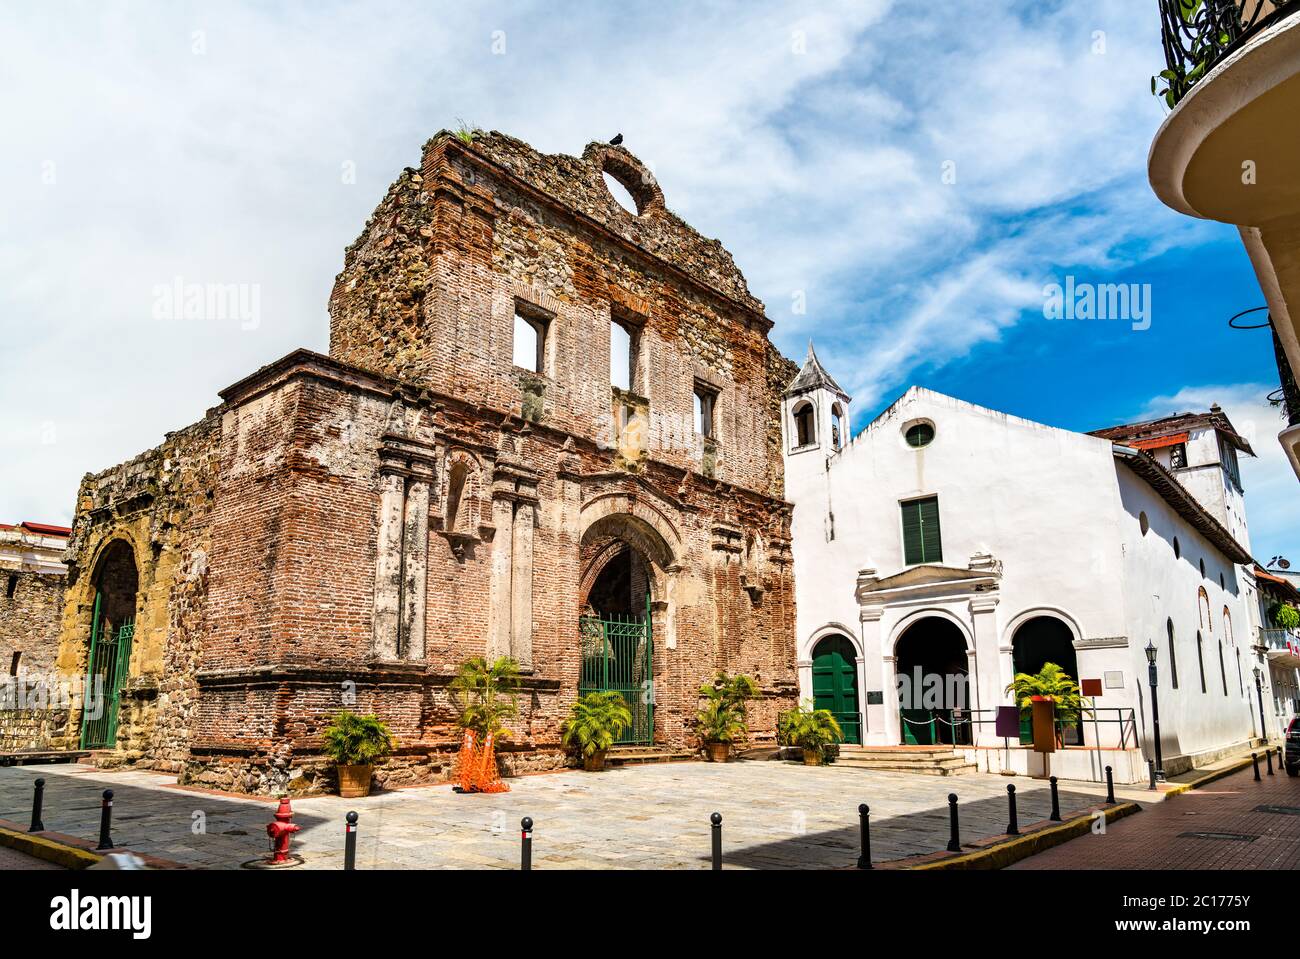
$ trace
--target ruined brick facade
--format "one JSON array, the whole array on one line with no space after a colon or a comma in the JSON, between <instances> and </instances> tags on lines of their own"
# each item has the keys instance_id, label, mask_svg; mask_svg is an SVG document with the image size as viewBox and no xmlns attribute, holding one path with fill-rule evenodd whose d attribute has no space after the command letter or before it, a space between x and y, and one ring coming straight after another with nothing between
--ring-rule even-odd
<instances>
[{"instance_id":1,"label":"ruined brick facade","mask_svg":"<svg viewBox=\"0 0 1300 959\"><path fill-rule=\"evenodd\" d=\"M52 683L58 649L66 576L62 555L67 539L66 530L41 524L24 523L19 525L0 524L0 752L18 749L46 748L67 721L67 710L58 697L57 683Z\"/></svg>"},{"instance_id":2,"label":"ruined brick facade","mask_svg":"<svg viewBox=\"0 0 1300 959\"><path fill-rule=\"evenodd\" d=\"M580 613L648 609L653 623L654 743L690 747L698 686L720 668L755 676L764 694L750 711L753 737L771 739L777 711L795 704L794 616L789 547L790 507L783 501L778 403L793 370L768 341L770 324L725 250L669 213L650 172L622 148L593 143L581 157L547 156L496 132L467 139L443 132L426 144L422 166L402 173L347 254L330 300L331 356L298 351L224 390L220 407L149 454L82 482L59 668L84 671L95 592L111 592L104 569L125 570L128 549L138 580L136 630L117 743L103 758L181 770L186 781L251 791L327 788L328 768L318 757L320 728L341 705L379 714L393 727L400 749L379 775L392 783L445 776L459 744L448 686L458 663L472 656L511 655L524 666L524 689L503 762L514 770L560 765L559 725L576 696L581 663ZM516 328L523 321L540 334L536 369L515 366ZM628 382L615 387L611 377L612 322L629 337ZM604 172L620 180L637 200L639 216L620 208L603 183Z\"/></svg>"}]
</instances>

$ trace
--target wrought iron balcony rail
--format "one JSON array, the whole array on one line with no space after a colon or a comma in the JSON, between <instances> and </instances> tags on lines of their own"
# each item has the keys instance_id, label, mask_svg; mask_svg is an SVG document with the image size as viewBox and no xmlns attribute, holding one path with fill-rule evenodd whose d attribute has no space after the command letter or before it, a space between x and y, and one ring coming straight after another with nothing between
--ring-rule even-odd
<instances>
[{"instance_id":1,"label":"wrought iron balcony rail","mask_svg":"<svg viewBox=\"0 0 1300 959\"><path fill-rule=\"evenodd\" d=\"M1259 645L1274 651L1293 652L1300 648L1300 633L1295 631L1277 628L1262 628L1258 630L1259 640Z\"/></svg>"},{"instance_id":2,"label":"wrought iron balcony rail","mask_svg":"<svg viewBox=\"0 0 1300 959\"><path fill-rule=\"evenodd\" d=\"M1152 79L1152 92L1165 98L1171 109L1216 65L1260 31L1281 19L1300 11L1300 0L1158 0L1162 24L1162 40L1167 68Z\"/></svg>"}]
</instances>

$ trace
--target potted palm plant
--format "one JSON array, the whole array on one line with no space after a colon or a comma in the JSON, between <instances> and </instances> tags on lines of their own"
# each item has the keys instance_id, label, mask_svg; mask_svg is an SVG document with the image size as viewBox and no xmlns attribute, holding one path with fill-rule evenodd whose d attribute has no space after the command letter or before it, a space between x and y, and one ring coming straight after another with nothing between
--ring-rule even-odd
<instances>
[{"instance_id":1,"label":"potted palm plant","mask_svg":"<svg viewBox=\"0 0 1300 959\"><path fill-rule=\"evenodd\" d=\"M725 762L734 743L747 735L747 701L758 695L758 687L753 679L743 674L732 676L720 670L712 682L700 686L700 694L706 703L697 713L696 728L704 747L707 759L712 762Z\"/></svg>"},{"instance_id":2,"label":"potted palm plant","mask_svg":"<svg viewBox=\"0 0 1300 959\"><path fill-rule=\"evenodd\" d=\"M323 731L324 752L337 763L340 796L347 798L359 798L369 794L374 763L390 754L394 746L394 741L387 726L374 715L362 716L343 709L333 717L329 726Z\"/></svg>"},{"instance_id":3,"label":"potted palm plant","mask_svg":"<svg viewBox=\"0 0 1300 959\"><path fill-rule=\"evenodd\" d=\"M616 691L594 691L584 695L576 701L563 725L562 743L567 747L576 748L586 771L597 772L604 770L606 756L615 741L632 723L633 717L622 694Z\"/></svg>"},{"instance_id":4,"label":"potted palm plant","mask_svg":"<svg viewBox=\"0 0 1300 959\"><path fill-rule=\"evenodd\" d=\"M511 657L501 657L490 663L483 657L474 657L460 664L456 677L450 682L450 689L461 707L457 722L462 728L473 731L481 743L491 734L496 740L509 737L510 733L503 723L517 714L517 692L519 684L519 665Z\"/></svg>"},{"instance_id":5,"label":"potted palm plant","mask_svg":"<svg viewBox=\"0 0 1300 959\"><path fill-rule=\"evenodd\" d=\"M828 746L842 741L843 735L840 725L828 709L816 709L807 704L803 704L785 713L778 719L778 738L793 746L801 748L804 765L822 765Z\"/></svg>"},{"instance_id":6,"label":"potted palm plant","mask_svg":"<svg viewBox=\"0 0 1300 959\"><path fill-rule=\"evenodd\" d=\"M1053 700L1057 714L1065 723L1078 723L1083 709L1079 686L1058 664L1047 662L1037 674L1017 673L1004 691L1012 694L1016 705L1020 708L1022 723L1031 715L1033 698L1041 697ZM1057 747L1063 745L1062 723L1056 723L1055 735Z\"/></svg>"}]
</instances>

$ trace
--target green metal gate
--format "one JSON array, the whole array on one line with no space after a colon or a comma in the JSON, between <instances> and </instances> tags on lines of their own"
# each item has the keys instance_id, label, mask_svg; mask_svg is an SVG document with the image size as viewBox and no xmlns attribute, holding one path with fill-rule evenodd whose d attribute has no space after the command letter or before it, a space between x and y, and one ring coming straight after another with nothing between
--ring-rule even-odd
<instances>
[{"instance_id":1,"label":"green metal gate","mask_svg":"<svg viewBox=\"0 0 1300 959\"><path fill-rule=\"evenodd\" d=\"M648 744L653 742L653 713L652 628L648 595L644 617L611 615L607 617L580 616L579 625L582 659L579 686L579 696L594 691L617 691L623 696L633 717L632 725L616 740L621 744Z\"/></svg>"},{"instance_id":2,"label":"green metal gate","mask_svg":"<svg viewBox=\"0 0 1300 959\"><path fill-rule=\"evenodd\" d=\"M113 632L110 624L106 630L101 617L100 598L97 594L93 615L87 679L84 700L81 745L81 749L111 748L115 745L121 689L127 678L134 631L133 618L129 618Z\"/></svg>"}]
</instances>

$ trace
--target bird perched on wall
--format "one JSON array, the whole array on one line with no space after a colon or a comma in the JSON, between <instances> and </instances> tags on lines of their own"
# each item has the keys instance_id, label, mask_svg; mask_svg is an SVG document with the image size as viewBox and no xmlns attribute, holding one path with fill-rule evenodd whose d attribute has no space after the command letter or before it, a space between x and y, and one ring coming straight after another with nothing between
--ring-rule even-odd
<instances>
[{"instance_id":1,"label":"bird perched on wall","mask_svg":"<svg viewBox=\"0 0 1300 959\"><path fill-rule=\"evenodd\" d=\"M608 142L612 145L620 145L623 141L623 135L620 133L618 133Z\"/></svg>"}]
</instances>

